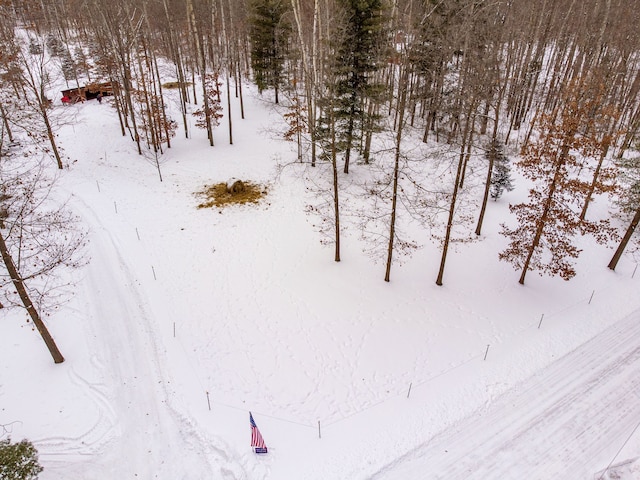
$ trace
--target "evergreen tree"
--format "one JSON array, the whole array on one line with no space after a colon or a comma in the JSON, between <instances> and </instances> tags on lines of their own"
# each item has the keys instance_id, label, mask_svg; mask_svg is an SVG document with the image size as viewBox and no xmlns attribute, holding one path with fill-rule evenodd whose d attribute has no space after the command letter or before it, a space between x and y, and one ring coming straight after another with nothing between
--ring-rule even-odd
<instances>
[{"instance_id":1,"label":"evergreen tree","mask_svg":"<svg viewBox=\"0 0 640 480\"><path fill-rule=\"evenodd\" d=\"M337 49L336 68L338 78L334 87L336 104L336 131L338 141L345 153L344 172L348 174L351 151L368 129L375 128L377 117L365 107L367 101L377 101L383 92L383 85L375 82L375 74L380 68L379 60L383 45L384 36L383 21L384 5L383 0L340 0L346 19L344 35Z\"/></svg>"},{"instance_id":2,"label":"evergreen tree","mask_svg":"<svg viewBox=\"0 0 640 480\"><path fill-rule=\"evenodd\" d=\"M490 197L497 201L501 196L504 190L511 191L514 189L513 182L511 175L511 168L508 157L504 153L504 149L502 143L496 140L493 140L486 154L486 158L490 160L493 159L493 170L490 185Z\"/></svg>"},{"instance_id":3,"label":"evergreen tree","mask_svg":"<svg viewBox=\"0 0 640 480\"><path fill-rule=\"evenodd\" d=\"M73 80L77 78L76 65L74 60L68 50L64 50L62 54L60 55L61 59L61 67L62 71L65 81Z\"/></svg>"},{"instance_id":4,"label":"evergreen tree","mask_svg":"<svg viewBox=\"0 0 640 480\"><path fill-rule=\"evenodd\" d=\"M63 43L57 37L52 34L48 34L46 38L46 44L49 52L51 56L59 57L65 54L66 49Z\"/></svg>"},{"instance_id":5,"label":"evergreen tree","mask_svg":"<svg viewBox=\"0 0 640 480\"><path fill-rule=\"evenodd\" d=\"M275 91L275 103L279 103L279 89L282 84L285 58L291 29L287 14L290 9L290 2L285 0L251 0L250 30L251 48L251 63L254 75L254 80L260 92L273 87Z\"/></svg>"},{"instance_id":6,"label":"evergreen tree","mask_svg":"<svg viewBox=\"0 0 640 480\"><path fill-rule=\"evenodd\" d=\"M37 479L39 473L43 470L38 461L37 451L31 442L24 440L14 444L11 443L10 439L0 440L0 479L5 480L32 480Z\"/></svg>"}]
</instances>

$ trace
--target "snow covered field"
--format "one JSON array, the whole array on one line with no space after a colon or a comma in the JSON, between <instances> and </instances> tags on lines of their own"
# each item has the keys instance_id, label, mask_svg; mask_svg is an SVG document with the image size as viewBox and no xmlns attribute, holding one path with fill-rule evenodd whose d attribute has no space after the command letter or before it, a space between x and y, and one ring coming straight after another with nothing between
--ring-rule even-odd
<instances>
[{"instance_id":1,"label":"snow covered field","mask_svg":"<svg viewBox=\"0 0 640 480\"><path fill-rule=\"evenodd\" d=\"M640 478L640 411L640 274L631 255L625 256L614 273L605 268L613 251L588 242L577 266L578 276L569 282L529 273L525 287L517 283L519 273L496 258L506 241L496 233L507 218L510 193L488 207L483 236L480 242L459 245L449 254L443 287L434 285L441 253L424 232L423 247L402 265L394 265L390 283L383 282L384 266L364 254L355 225L345 222L341 263L334 262L332 247L323 245L305 206L315 201L302 178L305 170L293 165L277 175L276 164L295 161L292 145L275 139L269 130L281 120L260 98L245 98L246 120L234 109L234 145L228 145L225 122L214 131L216 147L210 148L202 131L187 140L180 131L162 160L162 183L153 164L136 154L134 142L120 134L115 112L104 102L55 107L76 118L58 134L70 164L61 174L55 195L68 204L90 230L89 264L77 273L78 283L72 300L47 323L67 361L55 366L41 340L18 310L0 319L0 420L14 440L29 438L39 449L43 480L170 479L278 480L541 479ZM269 192L259 205L197 210L198 190L233 177L264 184ZM250 449L249 410L255 418L270 452L258 457ZM351 176L365 167L354 165Z\"/></svg>"}]
</instances>

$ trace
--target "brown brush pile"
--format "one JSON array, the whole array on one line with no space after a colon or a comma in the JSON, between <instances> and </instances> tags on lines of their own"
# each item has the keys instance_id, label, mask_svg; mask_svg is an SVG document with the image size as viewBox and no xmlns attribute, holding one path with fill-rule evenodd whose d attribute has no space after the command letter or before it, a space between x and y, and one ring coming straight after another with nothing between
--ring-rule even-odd
<instances>
[{"instance_id":1,"label":"brown brush pile","mask_svg":"<svg viewBox=\"0 0 640 480\"><path fill-rule=\"evenodd\" d=\"M181 83L177 81L172 81L162 84L162 88L169 89L176 89L181 87ZM191 84L191 82L184 82L184 86L189 87Z\"/></svg>"},{"instance_id":2,"label":"brown brush pile","mask_svg":"<svg viewBox=\"0 0 640 480\"><path fill-rule=\"evenodd\" d=\"M202 196L206 199L202 203L198 204L198 208L211 208L216 207L221 208L230 205L237 204L258 203L262 197L266 195L267 192L265 187L251 182L244 182L237 179L232 182L215 184L210 186L205 186L204 190L197 192L198 197Z\"/></svg>"}]
</instances>

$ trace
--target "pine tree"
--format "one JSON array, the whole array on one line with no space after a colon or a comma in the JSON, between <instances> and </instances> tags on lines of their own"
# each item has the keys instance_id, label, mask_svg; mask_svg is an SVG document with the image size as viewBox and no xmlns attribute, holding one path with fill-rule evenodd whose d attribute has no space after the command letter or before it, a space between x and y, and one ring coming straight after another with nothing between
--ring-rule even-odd
<instances>
[{"instance_id":1,"label":"pine tree","mask_svg":"<svg viewBox=\"0 0 640 480\"><path fill-rule=\"evenodd\" d=\"M61 57L61 67L65 81L73 80L77 78L76 65L74 60L68 50L64 50L60 57Z\"/></svg>"},{"instance_id":2,"label":"pine tree","mask_svg":"<svg viewBox=\"0 0 640 480\"><path fill-rule=\"evenodd\" d=\"M501 197L504 190L511 191L514 189L513 182L511 175L511 168L509 159L504 153L504 148L501 142L494 140L490 145L486 154L486 158L493 161L493 170L490 185L490 197L496 200Z\"/></svg>"},{"instance_id":3,"label":"pine tree","mask_svg":"<svg viewBox=\"0 0 640 480\"><path fill-rule=\"evenodd\" d=\"M11 443L10 439L0 440L0 479L7 480L35 480L43 469L39 464L37 451L31 442L24 440L17 443Z\"/></svg>"},{"instance_id":4,"label":"pine tree","mask_svg":"<svg viewBox=\"0 0 640 480\"><path fill-rule=\"evenodd\" d=\"M344 172L348 174L351 152L368 129L375 128L378 117L365 107L367 101L377 101L383 91L383 86L373 80L380 67L379 57L382 50L384 37L383 20L384 5L382 0L340 0L347 19L344 34L337 51L337 81L334 87L334 96L337 102L336 111L337 138L345 153Z\"/></svg>"},{"instance_id":5,"label":"pine tree","mask_svg":"<svg viewBox=\"0 0 640 480\"><path fill-rule=\"evenodd\" d=\"M254 75L254 80L260 92L273 87L275 91L275 103L279 103L279 90L283 80L284 64L288 41L291 31L291 27L286 15L290 8L290 2L283 0L251 0L251 7L250 28L251 50L251 64Z\"/></svg>"}]
</instances>

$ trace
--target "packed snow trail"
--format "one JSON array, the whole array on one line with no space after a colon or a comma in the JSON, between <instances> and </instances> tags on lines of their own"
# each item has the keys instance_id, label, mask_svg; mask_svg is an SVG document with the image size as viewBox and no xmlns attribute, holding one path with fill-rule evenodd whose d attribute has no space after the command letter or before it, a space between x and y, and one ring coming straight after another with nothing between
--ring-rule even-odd
<instances>
[{"instance_id":1,"label":"packed snow trail","mask_svg":"<svg viewBox=\"0 0 640 480\"><path fill-rule=\"evenodd\" d=\"M93 227L90 244L92 257L83 281L86 315L95 350L91 361L101 380L85 379L75 371L70 372L74 383L85 385L84 392L93 399L99 413L99 421L78 438L48 438L38 442L40 449L56 467L47 469L46 478L67 478L77 472L86 480L112 478L176 479L211 478L234 480L248 478L244 468L227 452L225 444L217 439L205 438L193 421L176 409L172 393L170 370L164 366L162 347L157 344L157 337L142 289L120 253L117 234L103 226L96 212L75 196L74 206Z\"/></svg>"},{"instance_id":2,"label":"packed snow trail","mask_svg":"<svg viewBox=\"0 0 640 480\"><path fill-rule=\"evenodd\" d=\"M403 480L420 478L458 480L515 478L516 472L526 472L528 480L571 479L591 479L595 473L606 467L640 420L640 311L636 311L534 376L530 380L502 396L485 410L463 421L379 471L372 480Z\"/></svg>"}]
</instances>

